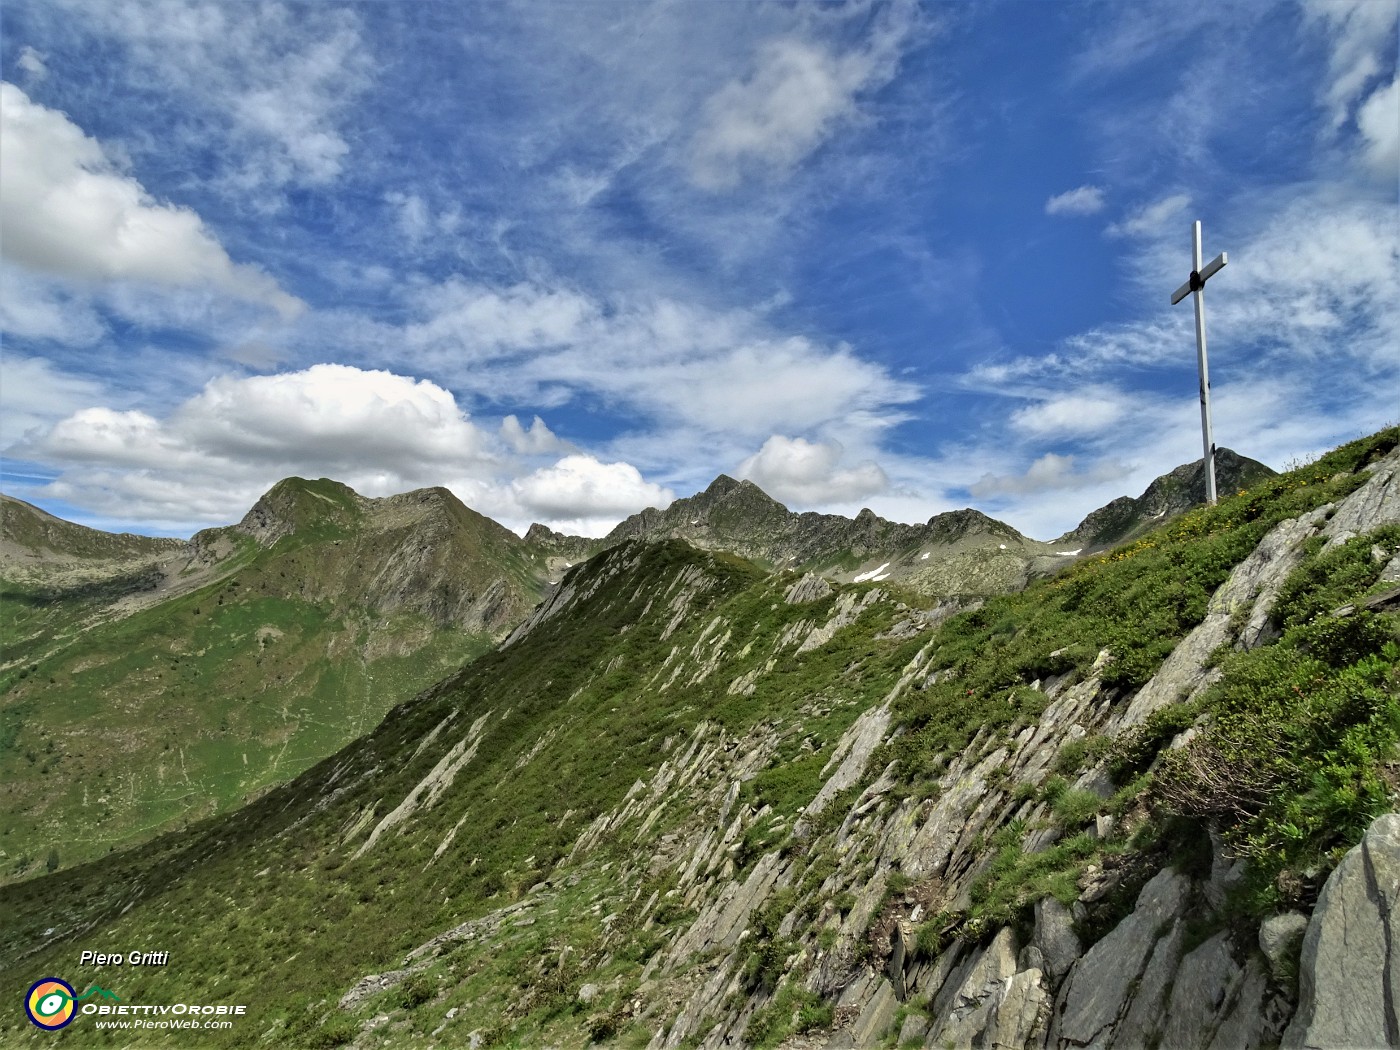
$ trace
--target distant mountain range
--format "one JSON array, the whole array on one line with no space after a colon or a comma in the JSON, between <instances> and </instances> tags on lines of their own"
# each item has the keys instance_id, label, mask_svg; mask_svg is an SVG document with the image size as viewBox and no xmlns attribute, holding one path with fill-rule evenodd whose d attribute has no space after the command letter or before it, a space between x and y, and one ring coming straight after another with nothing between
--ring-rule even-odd
<instances>
[{"instance_id":1,"label":"distant mountain range","mask_svg":"<svg viewBox=\"0 0 1400 1050\"><path fill-rule=\"evenodd\" d=\"M1198 459L1156 479L1139 498L1122 497L1089 514L1076 528L1051 543L1027 538L1011 526L971 508L939 514L919 526L890 522L865 509L853 519L815 512L793 513L752 483L721 475L704 491L672 503L664 511L649 507L625 519L602 539L565 536L537 524L524 537L537 548L576 562L630 539L677 538L703 549L729 551L767 568L813 571L845 583L862 579L891 580L929 597L1002 593L1023 585L1028 579L1060 570L1073 558L1126 541L1205 500L1204 463ZM1217 450L1217 491L1230 494L1275 474L1268 466L1224 448Z\"/></svg>"},{"instance_id":2,"label":"distant mountain range","mask_svg":"<svg viewBox=\"0 0 1400 1050\"><path fill-rule=\"evenodd\" d=\"M770 571L820 574L835 582L889 581L923 597L962 603L1021 588L1029 579L1063 569L1079 553L1131 535L1203 499L1197 463L1160 478L1137 500L1123 498L1094 513L1057 544L1041 543L973 509L940 514L917 526L890 522L865 509L857 517L791 512L752 483L721 475L702 493L630 516L602 539L565 536L536 524L521 538L437 487L374 500L330 479L286 479L273 486L236 525L205 530L186 541L104 533L64 521L19 500L0 496L0 776L7 798L0 824L0 879L24 876L53 859L65 865L240 803L291 777L376 724L386 712L507 636L576 564L629 541L679 540L701 549L736 555ZM1270 473L1267 467L1223 450L1222 492Z\"/></svg>"}]
</instances>

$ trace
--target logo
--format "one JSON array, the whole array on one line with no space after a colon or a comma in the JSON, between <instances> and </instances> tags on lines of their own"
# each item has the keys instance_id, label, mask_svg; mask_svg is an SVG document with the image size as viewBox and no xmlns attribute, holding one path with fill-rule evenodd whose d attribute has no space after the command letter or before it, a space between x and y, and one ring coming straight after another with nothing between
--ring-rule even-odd
<instances>
[{"instance_id":1,"label":"logo","mask_svg":"<svg viewBox=\"0 0 1400 1050\"><path fill-rule=\"evenodd\" d=\"M47 977L32 984L25 998L26 1014L33 1024L45 1030L58 1030L71 1023L76 1013L74 1004L95 995L119 1001L121 999L115 993L95 985L79 996L67 982L55 977Z\"/></svg>"}]
</instances>

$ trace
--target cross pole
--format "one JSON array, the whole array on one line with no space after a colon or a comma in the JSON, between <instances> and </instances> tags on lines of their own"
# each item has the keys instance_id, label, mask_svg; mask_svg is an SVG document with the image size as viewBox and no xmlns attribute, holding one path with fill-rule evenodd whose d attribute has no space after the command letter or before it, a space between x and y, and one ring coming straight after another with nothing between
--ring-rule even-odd
<instances>
[{"instance_id":1,"label":"cross pole","mask_svg":"<svg viewBox=\"0 0 1400 1050\"><path fill-rule=\"evenodd\" d=\"M1193 223L1193 267L1187 281L1174 292L1170 303L1174 306L1189 294L1194 296L1196 341L1198 350L1199 394L1201 413L1207 502L1210 506L1216 504L1215 448L1212 435L1203 294L1205 282L1227 265L1227 253L1223 252L1202 268L1202 223L1198 220Z\"/></svg>"}]
</instances>

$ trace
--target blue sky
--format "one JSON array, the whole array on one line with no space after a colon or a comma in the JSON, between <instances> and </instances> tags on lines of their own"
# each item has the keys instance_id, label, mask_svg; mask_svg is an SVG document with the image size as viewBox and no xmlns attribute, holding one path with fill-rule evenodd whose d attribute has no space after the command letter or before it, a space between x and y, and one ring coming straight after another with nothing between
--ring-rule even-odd
<instances>
[{"instance_id":1,"label":"blue sky","mask_svg":"<svg viewBox=\"0 0 1400 1050\"><path fill-rule=\"evenodd\" d=\"M180 534L234 520L278 477L331 475L372 496L440 483L504 524L600 533L628 513L693 493L722 472L750 478L790 506L915 521L970 504L1043 539L1200 452L1191 307L1167 302L1189 271L1191 220L1204 221L1207 257L1230 252L1207 294L1216 441L1279 467L1400 419L1397 2L1175 4L1138 2L761 5L737 3L134 3L8 0L0 14L0 327L0 430L5 491L97 527Z\"/></svg>"}]
</instances>

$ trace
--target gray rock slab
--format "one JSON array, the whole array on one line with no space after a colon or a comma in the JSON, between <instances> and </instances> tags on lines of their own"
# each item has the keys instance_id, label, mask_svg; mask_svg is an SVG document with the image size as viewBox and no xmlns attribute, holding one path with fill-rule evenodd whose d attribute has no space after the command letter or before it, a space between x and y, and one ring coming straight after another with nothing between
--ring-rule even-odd
<instances>
[{"instance_id":1,"label":"gray rock slab","mask_svg":"<svg viewBox=\"0 0 1400 1050\"><path fill-rule=\"evenodd\" d=\"M1043 970L1056 980L1060 979L1083 954L1083 947L1073 927L1073 917L1069 910L1052 897L1046 897L1036 903L1034 911L1035 924L1032 942L1041 952L1044 962Z\"/></svg>"},{"instance_id":2,"label":"gray rock slab","mask_svg":"<svg viewBox=\"0 0 1400 1050\"><path fill-rule=\"evenodd\" d=\"M928 1018L918 1013L910 1013L905 1019L898 1034L897 1045L901 1046L914 1041L922 1041L928 1030L929 1026Z\"/></svg>"},{"instance_id":3,"label":"gray rock slab","mask_svg":"<svg viewBox=\"0 0 1400 1050\"><path fill-rule=\"evenodd\" d=\"M1045 986L1041 970L1033 968L1020 971L1001 983L1000 996L990 1013L980 1045L988 1050L1018 1050L1043 1044L1051 1008L1051 998Z\"/></svg>"},{"instance_id":4,"label":"gray rock slab","mask_svg":"<svg viewBox=\"0 0 1400 1050\"><path fill-rule=\"evenodd\" d=\"M899 1005L893 986L887 979L881 978L873 993L866 1001L850 1032L854 1047L866 1047L876 1045L892 1024Z\"/></svg>"},{"instance_id":5,"label":"gray rock slab","mask_svg":"<svg viewBox=\"0 0 1400 1050\"><path fill-rule=\"evenodd\" d=\"M1131 989L1142 973L1160 934L1182 914L1190 894L1190 879L1166 868L1144 886L1138 897L1135 910L1078 961L1068 976L1065 988L1063 1014L1057 1019L1056 1035L1080 1046L1091 1045L1116 1022L1124 1010Z\"/></svg>"},{"instance_id":6,"label":"gray rock slab","mask_svg":"<svg viewBox=\"0 0 1400 1050\"><path fill-rule=\"evenodd\" d=\"M1359 844L1348 852L1326 882L1305 934L1300 965L1299 1006L1281 1044L1286 1048L1377 1047L1400 1046L1400 1025L1397 1021L1397 1005L1400 1001L1400 964L1395 951L1400 942L1400 914L1396 911L1400 892L1400 813L1377 817Z\"/></svg>"},{"instance_id":7,"label":"gray rock slab","mask_svg":"<svg viewBox=\"0 0 1400 1050\"><path fill-rule=\"evenodd\" d=\"M1254 954L1246 965L1243 978L1233 1002L1224 1009L1209 1050L1251 1050L1276 1041L1279 1033L1265 1007L1268 988L1267 962Z\"/></svg>"},{"instance_id":8,"label":"gray rock slab","mask_svg":"<svg viewBox=\"0 0 1400 1050\"><path fill-rule=\"evenodd\" d=\"M1004 927L969 968L945 1014L935 1014L927 1045L960 1047L973 1045L987 1028L989 1018L1004 994L1003 983L1016 972L1016 953L1013 932Z\"/></svg>"},{"instance_id":9,"label":"gray rock slab","mask_svg":"<svg viewBox=\"0 0 1400 1050\"><path fill-rule=\"evenodd\" d=\"M1177 973L1184 941L1184 923L1178 919L1167 935L1161 938L1155 946L1141 977L1127 1013L1114 1031L1114 1045L1123 1048L1134 1048L1154 1045L1160 1036L1166 1012L1168 996Z\"/></svg>"},{"instance_id":10,"label":"gray rock slab","mask_svg":"<svg viewBox=\"0 0 1400 1050\"><path fill-rule=\"evenodd\" d=\"M1215 1035L1223 1014L1237 994L1243 973L1232 955L1228 934L1222 931L1216 934L1181 959L1171 996L1161 1040L1162 1047L1207 1047Z\"/></svg>"}]
</instances>

